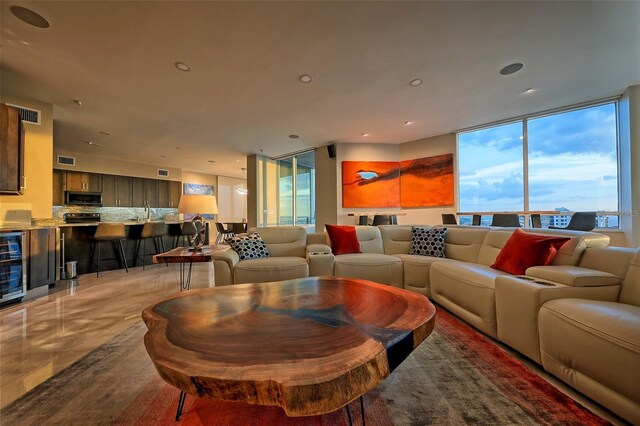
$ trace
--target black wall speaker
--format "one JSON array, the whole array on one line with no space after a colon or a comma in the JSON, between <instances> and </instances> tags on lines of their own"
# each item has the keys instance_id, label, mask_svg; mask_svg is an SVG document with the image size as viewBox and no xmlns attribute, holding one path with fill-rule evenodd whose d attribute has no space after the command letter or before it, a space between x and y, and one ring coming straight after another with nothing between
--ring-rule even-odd
<instances>
[{"instance_id":1,"label":"black wall speaker","mask_svg":"<svg viewBox=\"0 0 640 426\"><path fill-rule=\"evenodd\" d=\"M335 158L336 155L335 144L332 144L327 146L327 150L329 158Z\"/></svg>"}]
</instances>

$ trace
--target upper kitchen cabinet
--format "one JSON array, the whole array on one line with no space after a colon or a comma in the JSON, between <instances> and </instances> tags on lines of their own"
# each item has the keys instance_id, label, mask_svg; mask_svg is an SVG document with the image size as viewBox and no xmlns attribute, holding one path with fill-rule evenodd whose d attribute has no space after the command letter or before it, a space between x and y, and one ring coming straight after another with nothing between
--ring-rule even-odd
<instances>
[{"instance_id":1,"label":"upper kitchen cabinet","mask_svg":"<svg viewBox=\"0 0 640 426\"><path fill-rule=\"evenodd\" d=\"M127 176L103 175L102 204L107 207L128 207L132 206L132 178Z\"/></svg>"},{"instance_id":2,"label":"upper kitchen cabinet","mask_svg":"<svg viewBox=\"0 0 640 426\"><path fill-rule=\"evenodd\" d=\"M53 199L52 206L63 206L65 203L64 195L66 180L66 172L63 170L53 169Z\"/></svg>"},{"instance_id":3,"label":"upper kitchen cabinet","mask_svg":"<svg viewBox=\"0 0 640 426\"><path fill-rule=\"evenodd\" d=\"M24 130L22 122L17 109L0 103L0 193L7 194L21 195L25 186L24 163Z\"/></svg>"},{"instance_id":4,"label":"upper kitchen cabinet","mask_svg":"<svg viewBox=\"0 0 640 426\"><path fill-rule=\"evenodd\" d=\"M176 208L178 207L181 195L181 182L173 181L168 181L158 180L158 206L162 208Z\"/></svg>"},{"instance_id":5,"label":"upper kitchen cabinet","mask_svg":"<svg viewBox=\"0 0 640 426\"><path fill-rule=\"evenodd\" d=\"M102 174L82 172L68 171L66 173L66 191L91 192L102 192Z\"/></svg>"},{"instance_id":6,"label":"upper kitchen cabinet","mask_svg":"<svg viewBox=\"0 0 640 426\"><path fill-rule=\"evenodd\" d=\"M158 181L153 179L139 178L132 178L132 207L144 207L147 205L150 207L158 207Z\"/></svg>"}]
</instances>

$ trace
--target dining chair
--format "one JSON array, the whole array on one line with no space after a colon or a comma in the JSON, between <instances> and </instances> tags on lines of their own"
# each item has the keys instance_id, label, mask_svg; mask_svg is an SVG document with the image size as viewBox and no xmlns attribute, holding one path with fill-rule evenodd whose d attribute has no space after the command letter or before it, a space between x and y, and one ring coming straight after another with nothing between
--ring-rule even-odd
<instances>
[{"instance_id":1,"label":"dining chair","mask_svg":"<svg viewBox=\"0 0 640 426\"><path fill-rule=\"evenodd\" d=\"M561 227L549 226L549 229L564 229L568 230L589 231L593 230L596 226L596 212L575 212L572 216L569 223L565 228Z\"/></svg>"},{"instance_id":2,"label":"dining chair","mask_svg":"<svg viewBox=\"0 0 640 426\"><path fill-rule=\"evenodd\" d=\"M497 213L493 214L491 226L502 227L520 227L519 215L514 213Z\"/></svg>"},{"instance_id":3,"label":"dining chair","mask_svg":"<svg viewBox=\"0 0 640 426\"><path fill-rule=\"evenodd\" d=\"M531 214L530 216L531 224L532 228L542 228L541 221L541 215L539 214Z\"/></svg>"},{"instance_id":4,"label":"dining chair","mask_svg":"<svg viewBox=\"0 0 640 426\"><path fill-rule=\"evenodd\" d=\"M389 215L374 215L372 226L382 225L385 225L390 224L390 220Z\"/></svg>"},{"instance_id":5,"label":"dining chair","mask_svg":"<svg viewBox=\"0 0 640 426\"><path fill-rule=\"evenodd\" d=\"M220 222L215 222L217 233L215 244L219 244L225 239L229 236L233 236L233 230L229 229L229 230L225 228L223 224Z\"/></svg>"},{"instance_id":6,"label":"dining chair","mask_svg":"<svg viewBox=\"0 0 640 426\"><path fill-rule=\"evenodd\" d=\"M453 214L442 214L442 224L445 225L457 225L457 220L455 215Z\"/></svg>"}]
</instances>

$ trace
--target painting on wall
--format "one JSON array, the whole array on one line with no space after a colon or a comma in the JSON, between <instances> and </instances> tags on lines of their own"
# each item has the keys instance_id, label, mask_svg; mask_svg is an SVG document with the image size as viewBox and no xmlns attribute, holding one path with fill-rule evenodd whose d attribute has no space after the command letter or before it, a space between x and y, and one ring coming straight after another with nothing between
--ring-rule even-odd
<instances>
[{"instance_id":1,"label":"painting on wall","mask_svg":"<svg viewBox=\"0 0 640 426\"><path fill-rule=\"evenodd\" d=\"M199 184L187 183L183 183L183 194L192 195L215 195L215 189L213 185Z\"/></svg>"},{"instance_id":2,"label":"painting on wall","mask_svg":"<svg viewBox=\"0 0 640 426\"><path fill-rule=\"evenodd\" d=\"M400 162L400 204L402 208L448 206L454 206L454 198L453 153Z\"/></svg>"},{"instance_id":3,"label":"painting on wall","mask_svg":"<svg viewBox=\"0 0 640 426\"><path fill-rule=\"evenodd\" d=\"M398 162L392 162L342 161L342 205L346 208L369 208L400 207L400 171Z\"/></svg>"}]
</instances>

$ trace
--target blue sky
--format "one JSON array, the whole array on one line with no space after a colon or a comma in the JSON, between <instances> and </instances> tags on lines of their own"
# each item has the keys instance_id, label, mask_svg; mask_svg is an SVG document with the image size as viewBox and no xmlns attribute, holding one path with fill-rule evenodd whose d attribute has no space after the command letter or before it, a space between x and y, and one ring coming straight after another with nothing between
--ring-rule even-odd
<instances>
[{"instance_id":1,"label":"blue sky","mask_svg":"<svg viewBox=\"0 0 640 426\"><path fill-rule=\"evenodd\" d=\"M528 120L529 166L529 201L531 210L551 210L562 207L575 211L586 210L617 210L617 165L615 104L608 104ZM460 211L514 211L524 209L524 185L522 122L517 122L506 125L459 134L459 169Z\"/></svg>"}]
</instances>

